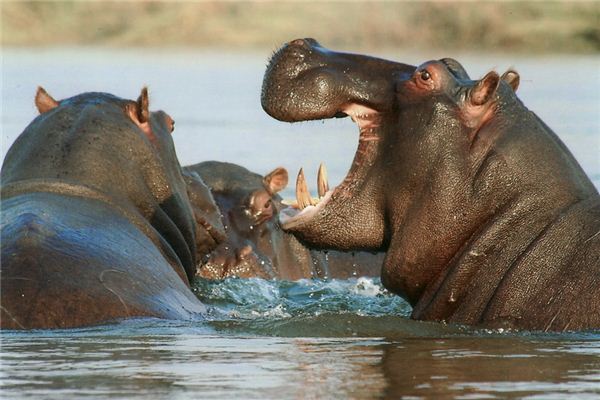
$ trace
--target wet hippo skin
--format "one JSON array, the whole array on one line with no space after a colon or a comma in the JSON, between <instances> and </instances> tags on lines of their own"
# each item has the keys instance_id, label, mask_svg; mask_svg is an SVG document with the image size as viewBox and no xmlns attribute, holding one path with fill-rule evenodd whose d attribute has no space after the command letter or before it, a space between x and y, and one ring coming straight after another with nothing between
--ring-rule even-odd
<instances>
[{"instance_id":1,"label":"wet hippo skin","mask_svg":"<svg viewBox=\"0 0 600 400\"><path fill-rule=\"evenodd\" d=\"M189 289L189 282L195 272L198 237L207 237L206 251L212 250L218 241L219 226L212 228L214 235L206 232L211 218L193 213L171 138L174 122L165 112L148 112L148 94L145 88L137 101L125 100L106 93L86 93L60 101L55 100L40 87L36 97L36 106L41 113L24 131L9 150L2 167L1 295L1 328L6 329L63 328L90 325L126 318L146 316L175 319L191 319L203 314L204 307ZM202 226L196 220L205 220Z\"/></svg>"},{"instance_id":2,"label":"wet hippo skin","mask_svg":"<svg viewBox=\"0 0 600 400\"><path fill-rule=\"evenodd\" d=\"M234 276L243 278L258 277L266 279L281 279L294 280L313 277L346 279L355 276L379 276L384 255L365 252L346 253L334 251L324 252L312 250L303 245L292 235L283 231L278 220L279 210L285 207L278 193L288 184L288 172L283 167L276 168L263 176L236 164L216 161L207 161L183 168L186 174L191 177L195 175L209 186L221 213L226 230L226 239L204 260L199 263L197 271L198 276L207 279L221 279ZM194 208L205 208L190 197Z\"/></svg>"},{"instance_id":3,"label":"wet hippo skin","mask_svg":"<svg viewBox=\"0 0 600 400\"><path fill-rule=\"evenodd\" d=\"M515 96L520 76L513 70L499 76L494 70L479 80L472 80L458 61L448 58L424 63L418 67L370 57L329 51L312 39L295 39L273 55L263 81L262 104L267 113L283 122L349 116L360 126L360 140L354 162L344 182L326 194L321 202L299 212L282 212L282 226L310 246L318 248L387 250L382 275L384 286L406 298L413 306L412 318L482 326L554 331L600 328L600 196L562 141Z\"/></svg>"}]
</instances>

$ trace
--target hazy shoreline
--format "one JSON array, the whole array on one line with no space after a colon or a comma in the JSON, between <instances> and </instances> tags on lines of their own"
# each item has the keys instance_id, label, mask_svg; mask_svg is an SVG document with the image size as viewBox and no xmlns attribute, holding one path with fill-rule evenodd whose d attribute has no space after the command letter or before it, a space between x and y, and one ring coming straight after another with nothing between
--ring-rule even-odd
<instances>
[{"instance_id":1,"label":"hazy shoreline","mask_svg":"<svg viewBox=\"0 0 600 400\"><path fill-rule=\"evenodd\" d=\"M392 48L418 52L431 49L521 53L600 53L600 2L342 2L189 2L36 2L4 2L2 6L2 47L95 46L116 48L139 47L247 49L274 49L282 43L296 37L314 36L330 48L359 50L379 48Z\"/></svg>"}]
</instances>

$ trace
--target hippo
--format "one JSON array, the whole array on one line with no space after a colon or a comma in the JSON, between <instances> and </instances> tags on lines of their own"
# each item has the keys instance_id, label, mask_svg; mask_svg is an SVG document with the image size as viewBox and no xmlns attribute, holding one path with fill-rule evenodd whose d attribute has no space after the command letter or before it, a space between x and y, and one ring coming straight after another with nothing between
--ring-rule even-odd
<instances>
[{"instance_id":1,"label":"hippo","mask_svg":"<svg viewBox=\"0 0 600 400\"><path fill-rule=\"evenodd\" d=\"M211 251L225 235L217 216L193 210L188 197L188 189L175 153L172 137L174 122L166 112L149 112L148 90L144 88L136 101L122 99L108 93L84 93L58 102L40 87L34 100L40 114L32 121L8 151L1 170L2 220L1 234L0 301L2 329L69 328L105 323L132 317L151 317L188 320L201 317L206 309L189 288L195 273L198 241L204 240L204 251ZM202 189L190 191L202 198Z\"/></svg>"},{"instance_id":2,"label":"hippo","mask_svg":"<svg viewBox=\"0 0 600 400\"><path fill-rule=\"evenodd\" d=\"M411 318L492 328L552 331L600 329L600 197L595 187L563 143L541 119L526 108L516 95L520 77L512 69L501 76L493 70L478 80L472 80L458 60L446 58L416 66L360 55L340 53L328 50L312 39L297 39L285 45L273 55L266 71L262 89L262 107L273 117L285 122L350 116L360 130L358 149L348 175L340 185L326 193L316 205L309 204L300 211L281 210L282 227L313 248L354 249L387 251L381 275L385 288L406 298L413 307Z\"/></svg>"},{"instance_id":3,"label":"hippo","mask_svg":"<svg viewBox=\"0 0 600 400\"><path fill-rule=\"evenodd\" d=\"M279 194L288 184L288 171L280 166L263 176L236 164L216 161L207 161L185 167L183 172L189 176L196 175L201 182L205 182L210 188L221 212L226 231L226 239L205 259L199 259L197 274L200 278L211 279L221 279L229 277L295 280L313 278L328 278L345 279L357 276L380 276L383 255L364 252L346 253L334 251L322 252L311 250L303 245L292 235L283 231L278 220L279 210L285 207L284 202ZM326 173L323 166L319 178L322 186L326 185ZM204 208L199 205L190 197L193 207Z\"/></svg>"}]
</instances>

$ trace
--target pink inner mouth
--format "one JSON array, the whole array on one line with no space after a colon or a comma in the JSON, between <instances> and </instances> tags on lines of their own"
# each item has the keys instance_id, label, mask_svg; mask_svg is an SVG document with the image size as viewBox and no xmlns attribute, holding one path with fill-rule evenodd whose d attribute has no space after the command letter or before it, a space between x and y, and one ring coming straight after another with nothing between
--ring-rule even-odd
<instances>
[{"instance_id":1,"label":"pink inner mouth","mask_svg":"<svg viewBox=\"0 0 600 400\"><path fill-rule=\"evenodd\" d=\"M279 217L283 229L290 229L306 223L315 217L325 208L352 197L361 184L365 179L370 166L374 163L377 154L378 142L380 138L379 129L381 122L381 114L372 108L358 104L351 104L340 110L349 116L358 125L360 134L358 147L348 174L339 185L321 195L318 199L311 199L307 196L303 199L297 198L295 205L292 201L290 206L280 211ZM308 193L308 189L299 190L299 185L306 185L303 178L298 177L296 193ZM300 210L298 204L310 204ZM319 186L323 185L319 175ZM325 182L324 186L329 185Z\"/></svg>"},{"instance_id":2,"label":"pink inner mouth","mask_svg":"<svg viewBox=\"0 0 600 400\"><path fill-rule=\"evenodd\" d=\"M351 118L358 126L362 136L363 131L373 129L379 127L380 121L380 114L375 110L369 107L363 105L357 104L351 104L340 111L350 116Z\"/></svg>"}]
</instances>

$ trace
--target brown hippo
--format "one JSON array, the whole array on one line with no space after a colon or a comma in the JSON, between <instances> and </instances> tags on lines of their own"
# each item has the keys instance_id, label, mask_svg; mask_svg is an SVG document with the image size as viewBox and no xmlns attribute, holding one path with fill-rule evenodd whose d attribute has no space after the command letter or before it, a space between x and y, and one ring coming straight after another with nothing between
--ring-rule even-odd
<instances>
[{"instance_id":1,"label":"brown hippo","mask_svg":"<svg viewBox=\"0 0 600 400\"><path fill-rule=\"evenodd\" d=\"M123 318L147 316L174 319L190 319L202 314L205 308L190 290L189 283L195 274L197 240L205 238L205 251L210 251L224 234L212 216L193 213L172 141L173 120L164 112L148 112L148 91L143 89L137 101L125 100L106 93L86 93L60 101L55 100L40 87L36 96L36 105L41 114L23 132L9 150L2 167L1 291L1 328L6 329L63 328L96 324Z\"/></svg>"},{"instance_id":2,"label":"brown hippo","mask_svg":"<svg viewBox=\"0 0 600 400\"><path fill-rule=\"evenodd\" d=\"M326 253L308 249L292 235L283 231L278 220L279 210L285 207L278 193L288 184L288 171L278 167L263 177L241 166L226 162L208 161L183 168L188 176L196 175L210 187L221 212L226 231L227 237L208 258L199 263L198 276L210 279L220 279L231 276L294 280L311 277L344 279L354 276L380 276L383 255L364 252L346 253L331 251ZM320 183L326 185L322 172ZM193 198L190 197L193 206L197 207Z\"/></svg>"},{"instance_id":3,"label":"brown hippo","mask_svg":"<svg viewBox=\"0 0 600 400\"><path fill-rule=\"evenodd\" d=\"M563 143L535 114L528 110L514 94L520 77L512 70L501 77L492 71L480 80L471 80L461 65L451 58L428 62L418 67L365 56L337 53L326 49L310 38L289 43L274 55L265 74L261 105L271 116L287 122L349 115L361 129L357 153L346 179L315 206L309 206L299 213L288 213L281 225L306 243L317 248L387 250L382 275L384 286L406 298L413 306L412 318L483 326L555 331L600 328L600 198L598 192Z\"/></svg>"}]
</instances>

